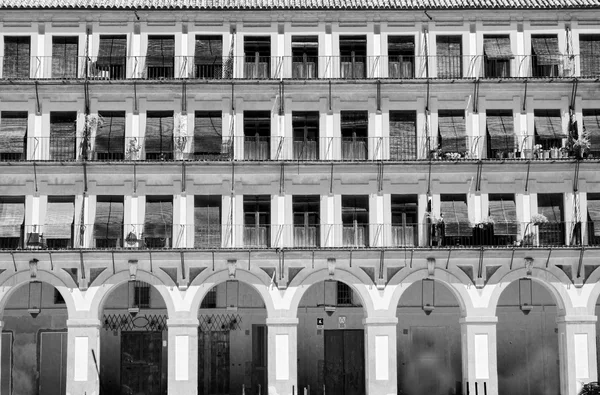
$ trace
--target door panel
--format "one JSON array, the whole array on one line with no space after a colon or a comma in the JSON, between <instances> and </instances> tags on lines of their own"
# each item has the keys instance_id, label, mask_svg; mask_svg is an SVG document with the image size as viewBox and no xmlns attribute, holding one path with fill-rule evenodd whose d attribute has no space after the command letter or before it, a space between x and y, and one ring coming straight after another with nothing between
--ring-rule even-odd
<instances>
[{"instance_id":1,"label":"door panel","mask_svg":"<svg viewBox=\"0 0 600 395\"><path fill-rule=\"evenodd\" d=\"M442 381L443 379L441 372L447 371L448 363L447 349L448 351L447 331L445 327L412 327L411 330L412 339L411 344L411 359L413 361L413 376L418 387L418 394L437 394L441 393L443 385Z\"/></svg>"},{"instance_id":2,"label":"door panel","mask_svg":"<svg viewBox=\"0 0 600 395\"><path fill-rule=\"evenodd\" d=\"M216 331L212 332L199 332L199 350L198 354L199 363L198 386L198 391L200 395L223 395L229 393L230 371L229 373L230 354L229 350L230 338L228 331Z\"/></svg>"},{"instance_id":3,"label":"door panel","mask_svg":"<svg viewBox=\"0 0 600 395\"><path fill-rule=\"evenodd\" d=\"M325 378L326 393L336 395L361 395L365 393L364 368L364 330L326 330L324 338L325 346L325 370L324 374Z\"/></svg>"},{"instance_id":4,"label":"door panel","mask_svg":"<svg viewBox=\"0 0 600 395\"><path fill-rule=\"evenodd\" d=\"M252 325L252 386L254 393L259 394L259 383L261 391L259 395L263 395L267 394L267 329L266 325Z\"/></svg>"},{"instance_id":5,"label":"door panel","mask_svg":"<svg viewBox=\"0 0 600 395\"><path fill-rule=\"evenodd\" d=\"M13 341L11 332L3 332L1 336L0 367L0 394L11 394L12 368L12 343Z\"/></svg>"},{"instance_id":6,"label":"door panel","mask_svg":"<svg viewBox=\"0 0 600 395\"><path fill-rule=\"evenodd\" d=\"M162 349L162 332L123 332L121 338L121 395L159 395L161 391L161 371Z\"/></svg>"},{"instance_id":7,"label":"door panel","mask_svg":"<svg viewBox=\"0 0 600 395\"><path fill-rule=\"evenodd\" d=\"M49 395L64 395L66 392L66 369L67 347L67 332L42 332L40 335L40 371L39 382L40 394Z\"/></svg>"}]
</instances>

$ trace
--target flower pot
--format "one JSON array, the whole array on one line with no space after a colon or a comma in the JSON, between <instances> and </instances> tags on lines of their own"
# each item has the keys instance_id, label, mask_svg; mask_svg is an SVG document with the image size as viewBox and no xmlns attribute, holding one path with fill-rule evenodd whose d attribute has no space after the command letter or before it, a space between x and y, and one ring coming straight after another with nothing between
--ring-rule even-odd
<instances>
[{"instance_id":1,"label":"flower pot","mask_svg":"<svg viewBox=\"0 0 600 395\"><path fill-rule=\"evenodd\" d=\"M507 154L507 158L510 159L515 159L516 155L516 153L514 152L508 152Z\"/></svg>"},{"instance_id":2,"label":"flower pot","mask_svg":"<svg viewBox=\"0 0 600 395\"><path fill-rule=\"evenodd\" d=\"M533 153L531 149L523 149L522 154L522 158L527 159L532 159L533 157Z\"/></svg>"},{"instance_id":3,"label":"flower pot","mask_svg":"<svg viewBox=\"0 0 600 395\"><path fill-rule=\"evenodd\" d=\"M550 151L548 150L543 150L542 153L542 159L550 159Z\"/></svg>"},{"instance_id":4,"label":"flower pot","mask_svg":"<svg viewBox=\"0 0 600 395\"><path fill-rule=\"evenodd\" d=\"M560 157L560 150L557 148L552 148L550 151L550 158L555 159L561 158Z\"/></svg>"},{"instance_id":5,"label":"flower pot","mask_svg":"<svg viewBox=\"0 0 600 395\"><path fill-rule=\"evenodd\" d=\"M504 157L504 152L502 151L496 151L496 158L499 159L503 159Z\"/></svg>"}]
</instances>

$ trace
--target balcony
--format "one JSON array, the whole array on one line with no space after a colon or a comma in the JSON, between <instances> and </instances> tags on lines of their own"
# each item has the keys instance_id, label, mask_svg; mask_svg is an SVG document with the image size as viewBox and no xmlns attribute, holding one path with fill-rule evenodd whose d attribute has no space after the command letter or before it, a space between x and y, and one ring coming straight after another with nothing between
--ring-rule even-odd
<instances>
[{"instance_id":1,"label":"balcony","mask_svg":"<svg viewBox=\"0 0 600 395\"><path fill-rule=\"evenodd\" d=\"M51 56L32 56L28 65L19 66L26 69L3 68L4 58L0 56L0 79L14 80L35 79L77 80L84 79L106 81L131 79L160 80L202 79L207 80L233 79L264 80L292 79L296 80L329 79L361 80L366 79L430 79L521 78L561 78L570 77L597 78L600 74L600 69L597 60L587 55L553 55L551 61L544 59L543 63L533 55L516 55L511 59L491 60L482 55L444 56L382 56L303 56L235 56L216 59L210 63L196 62L194 56L176 56L159 60L142 56L130 56L114 58L98 57L78 57L63 61L64 65L58 69Z\"/></svg>"}]
</instances>

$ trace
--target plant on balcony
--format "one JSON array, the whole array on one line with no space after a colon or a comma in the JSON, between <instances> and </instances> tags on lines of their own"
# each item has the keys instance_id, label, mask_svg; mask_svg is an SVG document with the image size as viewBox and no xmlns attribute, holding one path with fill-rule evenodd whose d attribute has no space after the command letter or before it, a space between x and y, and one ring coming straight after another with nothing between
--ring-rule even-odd
<instances>
[{"instance_id":1,"label":"plant on balcony","mask_svg":"<svg viewBox=\"0 0 600 395\"><path fill-rule=\"evenodd\" d=\"M137 138L133 137L134 138L130 138L129 143L126 149L126 154L125 156L127 160L135 160L139 159L139 155L141 150L141 146L138 142Z\"/></svg>"},{"instance_id":2,"label":"plant on balcony","mask_svg":"<svg viewBox=\"0 0 600 395\"><path fill-rule=\"evenodd\" d=\"M537 226L543 224L548 223L548 220L546 216L538 213L531 216L531 223L535 226Z\"/></svg>"},{"instance_id":3,"label":"plant on balcony","mask_svg":"<svg viewBox=\"0 0 600 395\"><path fill-rule=\"evenodd\" d=\"M104 122L103 118L96 114L85 114L85 120L83 134L83 138L81 144L81 157L89 159L92 150L91 143L93 138L96 134L98 127L102 126Z\"/></svg>"},{"instance_id":4,"label":"plant on balcony","mask_svg":"<svg viewBox=\"0 0 600 395\"><path fill-rule=\"evenodd\" d=\"M174 135L174 139L175 157L176 160L182 160L187 142L187 116L182 114L177 114L176 119L176 127Z\"/></svg>"},{"instance_id":5,"label":"plant on balcony","mask_svg":"<svg viewBox=\"0 0 600 395\"><path fill-rule=\"evenodd\" d=\"M450 160L458 160L464 157L463 156L463 155L457 152L448 152L450 153L445 153L445 159Z\"/></svg>"},{"instance_id":6,"label":"plant on balcony","mask_svg":"<svg viewBox=\"0 0 600 395\"><path fill-rule=\"evenodd\" d=\"M473 223L470 225L474 228L478 228L482 229L492 227L495 222L494 218L491 216L487 216L480 221L482 222L477 223Z\"/></svg>"},{"instance_id":7,"label":"plant on balcony","mask_svg":"<svg viewBox=\"0 0 600 395\"><path fill-rule=\"evenodd\" d=\"M533 154L535 158L541 159L543 150L542 149L542 145L540 144L535 144L533 148Z\"/></svg>"},{"instance_id":8,"label":"plant on balcony","mask_svg":"<svg viewBox=\"0 0 600 395\"><path fill-rule=\"evenodd\" d=\"M579 138L573 140L572 145L575 156L579 159L586 157L590 150L591 146L590 135L584 127L582 134Z\"/></svg>"}]
</instances>

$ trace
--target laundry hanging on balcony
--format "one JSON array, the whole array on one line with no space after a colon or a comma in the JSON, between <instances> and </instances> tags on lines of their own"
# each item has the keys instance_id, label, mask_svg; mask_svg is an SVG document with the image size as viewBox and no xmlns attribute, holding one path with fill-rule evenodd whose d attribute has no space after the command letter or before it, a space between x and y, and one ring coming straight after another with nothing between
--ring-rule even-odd
<instances>
[{"instance_id":1,"label":"laundry hanging on balcony","mask_svg":"<svg viewBox=\"0 0 600 395\"><path fill-rule=\"evenodd\" d=\"M99 114L102 120L97 128L95 142L95 152L98 154L124 154L125 146L125 112L103 112Z\"/></svg>"},{"instance_id":2,"label":"laundry hanging on balcony","mask_svg":"<svg viewBox=\"0 0 600 395\"><path fill-rule=\"evenodd\" d=\"M587 202L588 214L591 221L591 225L593 225L593 235L596 237L600 237L600 200L588 200Z\"/></svg>"},{"instance_id":3,"label":"laundry hanging on balcony","mask_svg":"<svg viewBox=\"0 0 600 395\"><path fill-rule=\"evenodd\" d=\"M100 36L98 55L96 63L96 67L107 67L117 65L124 65L125 63L127 52L127 38L124 34L123 36Z\"/></svg>"},{"instance_id":4,"label":"laundry hanging on balcony","mask_svg":"<svg viewBox=\"0 0 600 395\"><path fill-rule=\"evenodd\" d=\"M70 239L72 234L72 227L74 219L74 201L67 202L65 201L53 202L48 201L47 207L44 230L43 234L45 239Z\"/></svg>"},{"instance_id":5,"label":"laundry hanging on balcony","mask_svg":"<svg viewBox=\"0 0 600 395\"><path fill-rule=\"evenodd\" d=\"M25 215L25 209L24 202L0 202L0 237L5 238L20 238Z\"/></svg>"},{"instance_id":6,"label":"laundry hanging on balcony","mask_svg":"<svg viewBox=\"0 0 600 395\"><path fill-rule=\"evenodd\" d=\"M97 201L96 206L96 211L94 227L94 238L99 239L121 239L123 232L124 206L123 201L118 201Z\"/></svg>"},{"instance_id":7,"label":"laundry hanging on balcony","mask_svg":"<svg viewBox=\"0 0 600 395\"><path fill-rule=\"evenodd\" d=\"M222 116L221 112L196 112L194 123L194 134L193 151L195 155L211 154L216 155L221 154L223 145L222 134Z\"/></svg>"},{"instance_id":8,"label":"laundry hanging on balcony","mask_svg":"<svg viewBox=\"0 0 600 395\"><path fill-rule=\"evenodd\" d=\"M4 36L3 77L4 78L29 79L30 75L30 42L31 38L28 36Z\"/></svg>"},{"instance_id":9,"label":"laundry hanging on balcony","mask_svg":"<svg viewBox=\"0 0 600 395\"><path fill-rule=\"evenodd\" d=\"M531 37L532 51L533 55L536 57L537 65L543 66L548 65L559 65L561 62L561 54L559 51L558 40L558 36L540 36L540 37Z\"/></svg>"},{"instance_id":10,"label":"laundry hanging on balcony","mask_svg":"<svg viewBox=\"0 0 600 395\"><path fill-rule=\"evenodd\" d=\"M441 213L443 217L445 228L445 236L471 236L473 234L468 215L468 207L466 202L462 201L442 201L440 203Z\"/></svg>"},{"instance_id":11,"label":"laundry hanging on balcony","mask_svg":"<svg viewBox=\"0 0 600 395\"><path fill-rule=\"evenodd\" d=\"M512 114L488 113L486 115L487 129L490 139L490 148L493 150L513 152L517 147L517 140L514 131L514 123Z\"/></svg>"},{"instance_id":12,"label":"laundry hanging on balcony","mask_svg":"<svg viewBox=\"0 0 600 395\"><path fill-rule=\"evenodd\" d=\"M28 120L26 112L11 113L3 112L0 121L0 154L14 154L18 156L13 159L22 159L21 157L25 152L25 143L27 135L27 124Z\"/></svg>"},{"instance_id":13,"label":"laundry hanging on balcony","mask_svg":"<svg viewBox=\"0 0 600 395\"><path fill-rule=\"evenodd\" d=\"M534 120L535 132L539 138L543 140L554 139L559 139L566 138L567 134L565 130L563 130L562 121L559 110L534 110Z\"/></svg>"},{"instance_id":14,"label":"laundry hanging on balcony","mask_svg":"<svg viewBox=\"0 0 600 395\"><path fill-rule=\"evenodd\" d=\"M493 36L489 37L484 37L484 52L485 56L489 59L494 59L498 60L505 59L511 59L514 57L511 50L510 44L510 40L509 36Z\"/></svg>"},{"instance_id":15,"label":"laundry hanging on balcony","mask_svg":"<svg viewBox=\"0 0 600 395\"><path fill-rule=\"evenodd\" d=\"M464 113L461 109L457 111L440 111L438 117L438 127L440 138L439 145L442 153L458 153L462 154L468 151L467 142L465 118Z\"/></svg>"},{"instance_id":16,"label":"laundry hanging on balcony","mask_svg":"<svg viewBox=\"0 0 600 395\"><path fill-rule=\"evenodd\" d=\"M173 215L173 205L172 200L166 199L162 200L147 200L145 207L146 210L144 228L144 237L166 239L171 238L172 233Z\"/></svg>"},{"instance_id":17,"label":"laundry hanging on balcony","mask_svg":"<svg viewBox=\"0 0 600 395\"><path fill-rule=\"evenodd\" d=\"M494 223L493 227L495 235L518 235L518 225L516 213L516 206L514 201L510 200L489 200L489 215L494 219Z\"/></svg>"},{"instance_id":18,"label":"laundry hanging on balcony","mask_svg":"<svg viewBox=\"0 0 600 395\"><path fill-rule=\"evenodd\" d=\"M589 134L590 141L591 145L591 151L600 151L600 110L596 109L583 109L583 125L585 129ZM600 53L597 55L600 56Z\"/></svg>"}]
</instances>

